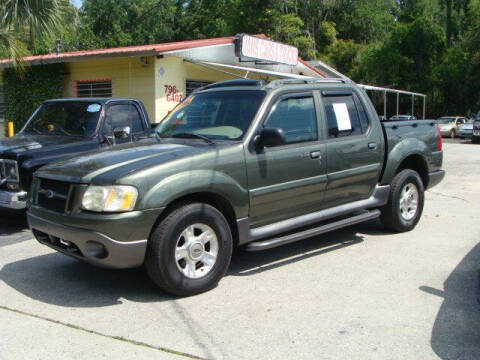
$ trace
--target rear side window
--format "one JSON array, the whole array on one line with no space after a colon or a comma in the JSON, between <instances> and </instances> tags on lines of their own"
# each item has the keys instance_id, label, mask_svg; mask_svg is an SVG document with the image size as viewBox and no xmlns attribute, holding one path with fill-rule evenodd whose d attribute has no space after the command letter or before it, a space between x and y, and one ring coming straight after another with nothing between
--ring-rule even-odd
<instances>
[{"instance_id":1,"label":"rear side window","mask_svg":"<svg viewBox=\"0 0 480 360\"><path fill-rule=\"evenodd\" d=\"M354 99L356 107L358 111L360 121L362 128L362 132L365 133L368 129L370 125L370 124L364 105L356 94L354 94Z\"/></svg>"},{"instance_id":2,"label":"rear side window","mask_svg":"<svg viewBox=\"0 0 480 360\"><path fill-rule=\"evenodd\" d=\"M275 128L279 128L283 130L287 144L303 142L314 141L318 139L318 132L316 115L313 96L296 96L284 99L278 102L270 114L265 124L266 127Z\"/></svg>"},{"instance_id":3,"label":"rear side window","mask_svg":"<svg viewBox=\"0 0 480 360\"><path fill-rule=\"evenodd\" d=\"M362 134L368 127L368 119L365 113L365 111L361 103L359 101L358 104L362 110L360 115L355 102L353 95L342 95L338 96L325 96L323 100L327 117L328 131L328 137L331 138L341 137ZM364 124L362 127L362 121Z\"/></svg>"}]
</instances>

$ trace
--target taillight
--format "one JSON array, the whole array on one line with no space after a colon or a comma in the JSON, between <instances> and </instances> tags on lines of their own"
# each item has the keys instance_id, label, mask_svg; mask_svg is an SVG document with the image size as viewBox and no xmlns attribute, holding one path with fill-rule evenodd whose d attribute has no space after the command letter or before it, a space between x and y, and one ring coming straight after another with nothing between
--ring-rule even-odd
<instances>
[{"instance_id":1,"label":"taillight","mask_svg":"<svg viewBox=\"0 0 480 360\"><path fill-rule=\"evenodd\" d=\"M443 147L442 137L439 126L438 124L436 125L437 129L438 141L437 145L437 149L438 151L442 151Z\"/></svg>"}]
</instances>

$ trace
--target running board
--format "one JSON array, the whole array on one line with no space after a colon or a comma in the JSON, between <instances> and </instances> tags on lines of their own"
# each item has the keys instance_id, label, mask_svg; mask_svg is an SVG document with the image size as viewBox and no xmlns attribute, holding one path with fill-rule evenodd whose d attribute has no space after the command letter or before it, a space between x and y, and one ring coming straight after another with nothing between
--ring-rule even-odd
<instances>
[{"instance_id":1,"label":"running board","mask_svg":"<svg viewBox=\"0 0 480 360\"><path fill-rule=\"evenodd\" d=\"M300 232L261 241L257 241L249 243L246 249L249 251L257 251L269 249L287 244L308 238L328 232L377 218L380 216L380 210L376 209L374 210L366 211L358 215L333 222L317 227L305 230Z\"/></svg>"}]
</instances>

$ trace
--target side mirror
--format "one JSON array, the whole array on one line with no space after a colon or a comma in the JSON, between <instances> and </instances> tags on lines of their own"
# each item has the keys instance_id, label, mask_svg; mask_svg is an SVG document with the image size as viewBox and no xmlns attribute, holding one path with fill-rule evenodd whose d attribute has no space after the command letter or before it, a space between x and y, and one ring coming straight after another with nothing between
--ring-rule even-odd
<instances>
[{"instance_id":1,"label":"side mirror","mask_svg":"<svg viewBox=\"0 0 480 360\"><path fill-rule=\"evenodd\" d=\"M130 137L131 130L130 126L125 126L123 127L115 128L113 132L116 139L125 139Z\"/></svg>"},{"instance_id":2,"label":"side mirror","mask_svg":"<svg viewBox=\"0 0 480 360\"><path fill-rule=\"evenodd\" d=\"M283 130L279 128L263 128L259 134L255 138L255 145L256 149L261 149L265 147L270 147L284 145L286 141Z\"/></svg>"}]
</instances>

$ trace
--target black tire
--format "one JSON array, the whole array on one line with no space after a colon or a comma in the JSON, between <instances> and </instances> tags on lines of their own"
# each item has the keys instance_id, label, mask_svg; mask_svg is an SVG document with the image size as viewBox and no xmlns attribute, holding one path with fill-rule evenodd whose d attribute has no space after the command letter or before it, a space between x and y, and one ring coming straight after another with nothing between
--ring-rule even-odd
<instances>
[{"instance_id":1,"label":"black tire","mask_svg":"<svg viewBox=\"0 0 480 360\"><path fill-rule=\"evenodd\" d=\"M456 132L453 128L449 133L449 137L453 139L456 137Z\"/></svg>"},{"instance_id":2,"label":"black tire","mask_svg":"<svg viewBox=\"0 0 480 360\"><path fill-rule=\"evenodd\" d=\"M389 202L381 210L381 220L386 229L397 232L404 232L412 230L417 224L421 217L424 204L424 188L422 180L418 173L416 171L409 169L405 169L398 173L394 178L391 184L391 189L389 197ZM413 184L416 188L418 195L417 208L412 218L407 220L402 214L400 206L401 195L404 188L408 184Z\"/></svg>"},{"instance_id":3,"label":"black tire","mask_svg":"<svg viewBox=\"0 0 480 360\"><path fill-rule=\"evenodd\" d=\"M204 203L191 203L174 209L154 230L149 239L145 261L145 266L149 275L153 282L166 292L179 296L188 296L204 292L215 287L226 272L230 263L233 245L232 237L229 225L225 218L216 208ZM218 251L216 261L207 274L199 278L189 278L178 268L175 254L177 247L177 242L184 230L195 223L200 223L206 225L212 229L217 237Z\"/></svg>"}]
</instances>

